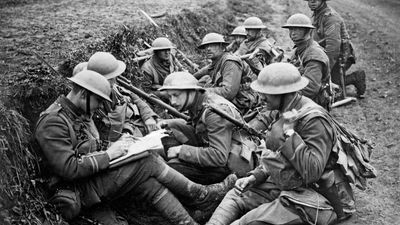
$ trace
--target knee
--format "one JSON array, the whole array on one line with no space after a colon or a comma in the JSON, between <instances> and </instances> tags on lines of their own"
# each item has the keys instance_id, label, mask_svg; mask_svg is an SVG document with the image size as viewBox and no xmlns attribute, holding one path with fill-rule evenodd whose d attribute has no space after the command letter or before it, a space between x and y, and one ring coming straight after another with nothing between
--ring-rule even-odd
<instances>
[{"instance_id":1,"label":"knee","mask_svg":"<svg viewBox=\"0 0 400 225\"><path fill-rule=\"evenodd\" d=\"M225 196L220 205L223 207L229 207L229 208L233 207L237 209L239 209L243 208L244 200L243 202L241 194L238 190L234 189L231 189Z\"/></svg>"}]
</instances>

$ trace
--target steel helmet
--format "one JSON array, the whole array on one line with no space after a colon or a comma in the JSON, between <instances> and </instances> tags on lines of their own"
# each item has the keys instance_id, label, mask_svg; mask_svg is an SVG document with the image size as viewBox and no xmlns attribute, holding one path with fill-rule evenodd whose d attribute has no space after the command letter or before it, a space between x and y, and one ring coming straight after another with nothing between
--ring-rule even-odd
<instances>
[{"instance_id":1,"label":"steel helmet","mask_svg":"<svg viewBox=\"0 0 400 225\"><path fill-rule=\"evenodd\" d=\"M267 27L263 24L263 23L260 18L256 17L251 17L247 18L244 22L243 25L245 28L246 29L263 29Z\"/></svg>"},{"instance_id":2,"label":"steel helmet","mask_svg":"<svg viewBox=\"0 0 400 225\"><path fill-rule=\"evenodd\" d=\"M304 28L315 29L315 28L312 24L311 19L307 16L303 14L298 13L289 17L286 23L282 28Z\"/></svg>"},{"instance_id":3,"label":"steel helmet","mask_svg":"<svg viewBox=\"0 0 400 225\"><path fill-rule=\"evenodd\" d=\"M170 40L164 37L158 37L160 38L156 38L152 43L152 50L162 50L175 48L172 44Z\"/></svg>"},{"instance_id":4,"label":"steel helmet","mask_svg":"<svg viewBox=\"0 0 400 225\"><path fill-rule=\"evenodd\" d=\"M162 87L158 89L159 91L168 90L198 90L205 91L204 87L198 86L198 80L191 74L187 72L174 72L167 76L165 79Z\"/></svg>"},{"instance_id":5,"label":"steel helmet","mask_svg":"<svg viewBox=\"0 0 400 225\"><path fill-rule=\"evenodd\" d=\"M240 26L236 27L232 32L231 35L234 36L247 36L246 30L245 30L244 26Z\"/></svg>"},{"instance_id":6,"label":"steel helmet","mask_svg":"<svg viewBox=\"0 0 400 225\"><path fill-rule=\"evenodd\" d=\"M111 91L111 87L110 84L106 78L100 74L96 72L88 70L84 70L80 72L79 72L74 76L70 78L67 78L70 80L74 83L87 90L93 93L110 102L112 102L110 98Z\"/></svg>"},{"instance_id":7,"label":"steel helmet","mask_svg":"<svg viewBox=\"0 0 400 225\"><path fill-rule=\"evenodd\" d=\"M82 62L78 64L74 67L72 75L73 76L82 71L87 69L87 67L88 63L86 62Z\"/></svg>"},{"instance_id":8,"label":"steel helmet","mask_svg":"<svg viewBox=\"0 0 400 225\"><path fill-rule=\"evenodd\" d=\"M302 89L308 85L309 81L307 78L301 76L297 68L293 65L289 63L284 63L281 62L277 63L273 63L263 68L260 72L257 79L251 83L251 88L256 91L262 93L274 95L295 92Z\"/></svg>"},{"instance_id":9,"label":"steel helmet","mask_svg":"<svg viewBox=\"0 0 400 225\"><path fill-rule=\"evenodd\" d=\"M219 43L226 45L230 44L229 43L225 42L224 37L221 35L217 33L208 33L203 37L202 42L198 47L198 48L203 49L205 46L206 45L210 44Z\"/></svg>"},{"instance_id":10,"label":"steel helmet","mask_svg":"<svg viewBox=\"0 0 400 225\"><path fill-rule=\"evenodd\" d=\"M126 64L125 63L121 61L116 59L113 55L107 52L97 52L91 56L88 62L87 69L93 71L94 71L102 75L107 79L110 79L118 76L124 72L126 68Z\"/></svg>"}]
</instances>

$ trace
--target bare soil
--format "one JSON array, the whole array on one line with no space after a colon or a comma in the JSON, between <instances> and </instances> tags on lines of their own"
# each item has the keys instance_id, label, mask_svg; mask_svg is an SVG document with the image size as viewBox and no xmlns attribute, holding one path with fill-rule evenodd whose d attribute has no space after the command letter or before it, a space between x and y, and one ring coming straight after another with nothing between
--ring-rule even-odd
<instances>
[{"instance_id":1,"label":"bare soil","mask_svg":"<svg viewBox=\"0 0 400 225\"><path fill-rule=\"evenodd\" d=\"M139 7L151 15L161 13L176 14L187 8L195 12L204 5L211 11L217 6L229 6L234 19L227 23L237 23L249 16L259 16L265 21L279 45L283 46L285 51L290 51L291 43L286 30L279 28L291 14L299 12L311 15L305 1L291 0L266 0L237 2L228 0L224 1L209 0L205 1L187 0L145 0L108 0L104 1L86 0L36 0L14 1L6 0L0 3L0 63L1 99L6 102L13 98L8 87L14 84L9 83L10 78L21 76L29 68L43 66L30 52L35 51L39 53L55 68L71 58L72 51L89 48L95 43L100 42L110 35L121 30L123 26L136 27L148 25L148 21L138 11ZM367 74L367 89L366 98L346 106L334 109L333 113L340 121L360 134L372 140L375 145L372 163L379 172L378 178L370 180L367 191L356 191L356 201L357 212L352 218L341 224L363 224L368 225L383 224L387 225L400 224L400 154L398 153L400 136L400 109L399 105L400 95L400 61L399 57L400 49L400 2L396 0L336 0L327 2L338 11L346 20L358 56L357 63L352 69L364 69ZM183 51L190 51L190 56L196 59L201 58L193 48L198 44L193 41L193 47L184 46ZM162 25L165 17L153 19ZM350 87L347 92L354 95L354 88ZM176 27L169 27L175 31Z\"/></svg>"}]
</instances>

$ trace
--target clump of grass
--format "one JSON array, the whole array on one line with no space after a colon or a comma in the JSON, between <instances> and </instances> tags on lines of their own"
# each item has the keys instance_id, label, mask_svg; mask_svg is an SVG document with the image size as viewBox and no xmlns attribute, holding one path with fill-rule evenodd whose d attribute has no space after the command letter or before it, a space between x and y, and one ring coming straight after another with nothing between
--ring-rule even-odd
<instances>
[{"instance_id":1,"label":"clump of grass","mask_svg":"<svg viewBox=\"0 0 400 225\"><path fill-rule=\"evenodd\" d=\"M37 178L38 169L37 158L34 153L30 151L29 145L30 141L30 129L28 121L22 116L14 110L7 109L4 105L0 104L0 137L0 224L18 224L41 225L45 221L49 224L57 224L56 214L51 211L51 207L47 207L45 202L45 197L40 187L40 182Z\"/></svg>"}]
</instances>

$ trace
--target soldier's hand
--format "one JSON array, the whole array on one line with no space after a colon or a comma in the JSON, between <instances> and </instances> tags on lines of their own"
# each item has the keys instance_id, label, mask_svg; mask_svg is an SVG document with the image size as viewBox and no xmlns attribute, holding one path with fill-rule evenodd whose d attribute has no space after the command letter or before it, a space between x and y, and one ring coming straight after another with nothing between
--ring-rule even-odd
<instances>
[{"instance_id":1,"label":"soldier's hand","mask_svg":"<svg viewBox=\"0 0 400 225\"><path fill-rule=\"evenodd\" d=\"M160 120L157 122L157 126L161 129L164 129L168 127L168 123L164 120Z\"/></svg>"},{"instance_id":2,"label":"soldier's hand","mask_svg":"<svg viewBox=\"0 0 400 225\"><path fill-rule=\"evenodd\" d=\"M111 145L106 151L110 159L110 161L114 159L118 158L125 155L128 151L129 142L120 140L111 144Z\"/></svg>"},{"instance_id":3,"label":"soldier's hand","mask_svg":"<svg viewBox=\"0 0 400 225\"><path fill-rule=\"evenodd\" d=\"M159 129L159 126L157 126L157 123L155 119L154 118L150 118L148 119L144 122L148 130L148 132L154 131Z\"/></svg>"},{"instance_id":4,"label":"soldier's hand","mask_svg":"<svg viewBox=\"0 0 400 225\"><path fill-rule=\"evenodd\" d=\"M242 193L246 191L254 185L256 181L256 177L253 175L249 175L251 176L240 178L242 179L238 179L235 184L235 189L236 189Z\"/></svg>"},{"instance_id":5,"label":"soldier's hand","mask_svg":"<svg viewBox=\"0 0 400 225\"><path fill-rule=\"evenodd\" d=\"M180 145L178 146L170 147L168 150L167 155L168 159L176 158L178 157L182 147L182 145Z\"/></svg>"}]
</instances>

